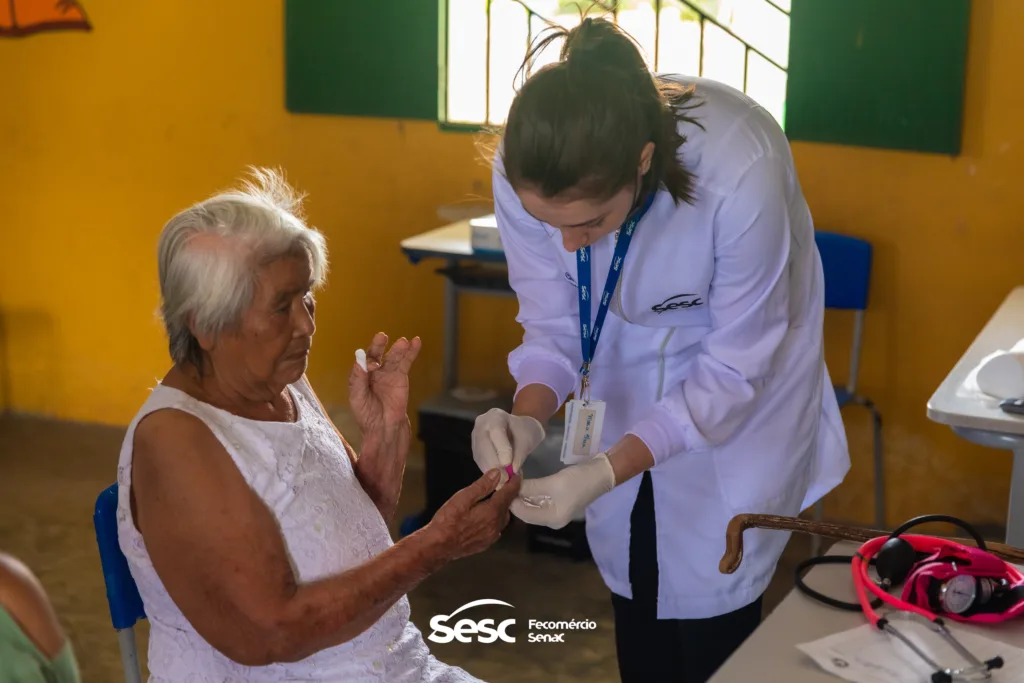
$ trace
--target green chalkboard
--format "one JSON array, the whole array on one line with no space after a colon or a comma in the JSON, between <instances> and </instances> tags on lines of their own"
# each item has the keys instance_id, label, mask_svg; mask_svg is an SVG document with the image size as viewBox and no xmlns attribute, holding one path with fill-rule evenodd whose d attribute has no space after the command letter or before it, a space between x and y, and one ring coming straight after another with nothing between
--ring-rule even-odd
<instances>
[{"instance_id":1,"label":"green chalkboard","mask_svg":"<svg viewBox=\"0 0 1024 683\"><path fill-rule=\"evenodd\" d=\"M790 51L785 124L789 139L956 155L960 153L970 6L970 0L792 0Z\"/></svg>"},{"instance_id":2,"label":"green chalkboard","mask_svg":"<svg viewBox=\"0 0 1024 683\"><path fill-rule=\"evenodd\" d=\"M439 0L285 0L285 71L286 107L290 112L435 120L438 116L439 96Z\"/></svg>"}]
</instances>

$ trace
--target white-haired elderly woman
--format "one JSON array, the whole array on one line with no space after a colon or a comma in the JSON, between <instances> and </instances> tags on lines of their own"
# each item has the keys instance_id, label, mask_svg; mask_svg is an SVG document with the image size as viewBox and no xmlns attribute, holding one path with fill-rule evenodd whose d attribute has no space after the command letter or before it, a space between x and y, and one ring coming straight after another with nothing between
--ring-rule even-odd
<instances>
[{"instance_id":1,"label":"white-haired elderly woman","mask_svg":"<svg viewBox=\"0 0 1024 683\"><path fill-rule=\"evenodd\" d=\"M378 334L367 349L367 372L354 363L349 382L351 411L364 436L357 455L334 427L304 375L314 329L314 290L324 283L327 259L323 237L300 220L298 201L278 174L257 170L254 181L186 209L168 222L159 240L159 277L173 366L152 392L127 431L119 460L119 538L150 620L149 670L152 682L374 681L447 682L476 680L463 670L440 663L430 655L418 629L411 624L407 592L452 559L485 550L505 527L520 478L499 489L496 470L455 495L423 529L393 544L387 526L397 505L411 434L407 414L408 372L420 348L419 340L400 339L387 350L388 337Z\"/></svg>"}]
</instances>

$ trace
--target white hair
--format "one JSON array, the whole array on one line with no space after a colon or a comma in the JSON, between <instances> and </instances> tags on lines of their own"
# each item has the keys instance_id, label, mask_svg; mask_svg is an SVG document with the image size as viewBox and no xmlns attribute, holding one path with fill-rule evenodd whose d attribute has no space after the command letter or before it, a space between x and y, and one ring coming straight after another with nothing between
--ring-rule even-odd
<instances>
[{"instance_id":1,"label":"white hair","mask_svg":"<svg viewBox=\"0 0 1024 683\"><path fill-rule=\"evenodd\" d=\"M309 259L314 289L325 282L327 270L327 251L324 236L316 230L305 225L302 219L302 198L289 186L280 172L252 167L250 179L242 182L241 188L216 195L177 214L163 227L158 246L158 266L161 295L161 316L168 336L170 355L176 364L188 362L202 368L202 353L195 335L215 335L238 324L253 298L259 266L285 256L306 255Z\"/></svg>"}]
</instances>

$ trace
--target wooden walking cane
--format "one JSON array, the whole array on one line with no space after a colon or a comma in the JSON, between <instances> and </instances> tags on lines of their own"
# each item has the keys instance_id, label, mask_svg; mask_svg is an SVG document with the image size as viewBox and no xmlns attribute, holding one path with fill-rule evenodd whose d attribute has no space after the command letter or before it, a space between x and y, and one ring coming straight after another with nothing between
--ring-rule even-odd
<instances>
[{"instance_id":1,"label":"wooden walking cane","mask_svg":"<svg viewBox=\"0 0 1024 683\"><path fill-rule=\"evenodd\" d=\"M888 536L890 532L841 525L792 517L757 514L740 514L731 519L726 532L726 551L720 562L720 572L724 574L734 573L740 566L743 555L743 533L746 529L755 528L801 532L841 540L863 543L880 536ZM987 551L1000 558L1011 563L1024 564L1024 550L1001 543L986 542ZM956 538L952 540L963 545L976 546L973 540Z\"/></svg>"}]
</instances>

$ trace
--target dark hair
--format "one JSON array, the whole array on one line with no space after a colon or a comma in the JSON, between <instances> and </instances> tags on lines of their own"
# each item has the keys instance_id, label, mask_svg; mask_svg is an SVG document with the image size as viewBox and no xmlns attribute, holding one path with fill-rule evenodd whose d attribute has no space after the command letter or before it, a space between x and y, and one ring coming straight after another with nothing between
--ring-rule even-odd
<instances>
[{"instance_id":1,"label":"dark hair","mask_svg":"<svg viewBox=\"0 0 1024 683\"><path fill-rule=\"evenodd\" d=\"M505 125L500 153L508 180L513 187L531 186L548 198L569 192L590 198L607 199L635 181L642 151L650 141L655 145L651 166L640 191L646 193L662 187L678 202L693 203L695 176L683 167L678 151L687 138L677 131L681 120L700 125L686 113L695 107L692 88L658 79L649 71L637 43L609 20L588 18L571 30L555 27L529 51L520 73L526 73L535 56L553 41L564 37L559 60L530 75L516 94Z\"/></svg>"}]
</instances>

